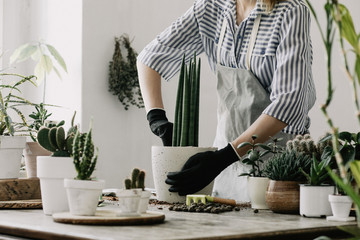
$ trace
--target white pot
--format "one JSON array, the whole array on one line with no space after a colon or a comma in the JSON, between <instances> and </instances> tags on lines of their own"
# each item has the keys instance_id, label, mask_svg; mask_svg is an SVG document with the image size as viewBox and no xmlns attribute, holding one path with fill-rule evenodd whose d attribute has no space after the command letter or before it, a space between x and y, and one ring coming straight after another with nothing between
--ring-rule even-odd
<instances>
[{"instance_id":1,"label":"white pot","mask_svg":"<svg viewBox=\"0 0 360 240\"><path fill-rule=\"evenodd\" d=\"M352 200L349 196L345 195L329 195L329 199L328 197L330 203L333 216L337 218L347 218L349 215L353 201Z\"/></svg>"},{"instance_id":2,"label":"white pot","mask_svg":"<svg viewBox=\"0 0 360 240\"><path fill-rule=\"evenodd\" d=\"M64 178L76 178L76 171L71 157L61 157L43 156L39 156L37 159L37 174L40 179L40 183L42 200L43 210L46 215L51 215L57 212L65 212L69 211L69 207L67 199L66 192L64 186Z\"/></svg>"},{"instance_id":3,"label":"white pot","mask_svg":"<svg viewBox=\"0 0 360 240\"><path fill-rule=\"evenodd\" d=\"M330 204L327 197L331 194L334 194L335 188L336 187L328 185L314 186L304 184L300 184L300 215L306 217L319 217L328 216L332 214Z\"/></svg>"},{"instance_id":4,"label":"white pot","mask_svg":"<svg viewBox=\"0 0 360 240\"><path fill-rule=\"evenodd\" d=\"M64 186L66 190L69 207L71 215L88 216L94 216L95 214L99 199L102 193L102 190L105 186L105 180L84 180L68 179L64 179Z\"/></svg>"},{"instance_id":5,"label":"white pot","mask_svg":"<svg viewBox=\"0 0 360 240\"><path fill-rule=\"evenodd\" d=\"M136 216L140 215L139 212L139 206L142 193L142 189L140 188L136 188L138 189L121 189L116 191L116 194L118 198L118 202L120 210L117 214L117 216Z\"/></svg>"},{"instance_id":6,"label":"white pot","mask_svg":"<svg viewBox=\"0 0 360 240\"><path fill-rule=\"evenodd\" d=\"M247 180L247 189L249 197L251 201L251 207L255 209L269 209L266 203L265 197L269 179L265 177L248 177Z\"/></svg>"},{"instance_id":7,"label":"white pot","mask_svg":"<svg viewBox=\"0 0 360 240\"><path fill-rule=\"evenodd\" d=\"M25 136L0 136L0 179L6 179L19 178L20 174L21 161L23 149L25 148L26 138Z\"/></svg>"},{"instance_id":8,"label":"white pot","mask_svg":"<svg viewBox=\"0 0 360 240\"><path fill-rule=\"evenodd\" d=\"M148 209L149 200L151 195L151 192L149 191L142 191L139 205L139 209L138 212L141 213L146 213L147 209Z\"/></svg>"},{"instance_id":9,"label":"white pot","mask_svg":"<svg viewBox=\"0 0 360 240\"><path fill-rule=\"evenodd\" d=\"M23 149L23 154L25 159L25 163L27 176L28 178L32 178L37 177L37 167L36 160L37 156L49 156L53 153L45 149L37 142L26 142L26 146L24 150Z\"/></svg>"},{"instance_id":10,"label":"white pot","mask_svg":"<svg viewBox=\"0 0 360 240\"><path fill-rule=\"evenodd\" d=\"M170 185L166 184L165 181L168 173L173 172L180 171L183 166L188 159L195 154L201 152L210 151L214 151L218 148L209 147L211 148L197 147L174 147L152 146L152 168L157 199L157 200L166 202L171 203L177 203L175 202L185 203L187 197L183 196L179 196L178 193L173 193L168 191ZM207 186L198 192L193 194L203 194L210 195L212 194L213 182L212 182Z\"/></svg>"}]
</instances>

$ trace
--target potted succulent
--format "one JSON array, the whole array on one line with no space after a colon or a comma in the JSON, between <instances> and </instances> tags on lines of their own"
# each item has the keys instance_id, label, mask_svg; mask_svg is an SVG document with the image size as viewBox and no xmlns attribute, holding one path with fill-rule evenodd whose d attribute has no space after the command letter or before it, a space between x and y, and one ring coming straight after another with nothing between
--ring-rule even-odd
<instances>
[{"instance_id":1,"label":"potted succulent","mask_svg":"<svg viewBox=\"0 0 360 240\"><path fill-rule=\"evenodd\" d=\"M40 179L40 183L42 199L43 210L46 215L50 215L54 213L68 211L69 209L66 193L64 186L64 178L73 178L76 176L76 172L73 166L73 159L71 158L73 141L77 130L77 126L72 125L66 134L63 126L57 126L50 128L44 126L40 128L37 134L37 139L39 144L48 151L52 152L52 156L37 156L37 175Z\"/></svg>"},{"instance_id":2,"label":"potted succulent","mask_svg":"<svg viewBox=\"0 0 360 240\"><path fill-rule=\"evenodd\" d=\"M180 72L174 121L172 147L154 146L152 148L152 168L157 199L161 201L165 201L170 203L181 202L185 203L186 197L173 192L169 192L169 185L165 183L166 176L170 172L180 171L187 160L196 153L207 151L213 151L217 148L198 147L199 113L199 100L200 78L200 59L196 61L196 53L190 62L188 67L185 63L185 55L183 59ZM206 187L197 193L211 195L212 191L213 182Z\"/></svg>"},{"instance_id":3,"label":"potted succulent","mask_svg":"<svg viewBox=\"0 0 360 240\"><path fill-rule=\"evenodd\" d=\"M247 146L251 146L251 149L247 153L241 160L243 164L251 166L249 172L243 173L238 176L248 176L247 181L247 185L248 193L251 203L251 207L255 209L268 209L265 199L265 193L268 185L269 179L264 173L263 170L264 158L267 154L271 153L275 153L281 151L281 147L275 144L282 139L273 139L273 142L266 144L258 143L254 143L258 136L254 135L252 137L252 142L244 142L237 146L240 148ZM261 149L265 151L261 151Z\"/></svg>"},{"instance_id":4,"label":"potted succulent","mask_svg":"<svg viewBox=\"0 0 360 240\"><path fill-rule=\"evenodd\" d=\"M92 137L92 123L90 123L90 127L88 133L81 133L77 130L73 141L72 154L73 164L75 167L77 174L75 178L66 178L63 184L66 189L68 202L71 215L91 216L95 215L96 210L100 196L105 185L105 180L95 180L92 176L96 166L98 155L98 148L95 149Z\"/></svg>"},{"instance_id":5,"label":"potted succulent","mask_svg":"<svg viewBox=\"0 0 360 240\"><path fill-rule=\"evenodd\" d=\"M64 120L56 124L46 120L53 114L47 112L49 111L45 107L45 103L41 103L34 106L36 111L32 112L29 116L32 120L28 126L29 135L32 141L27 141L26 146L23 153L24 157L27 176L29 178L37 177L37 169L36 160L37 156L50 156L52 153L39 145L37 141L37 136L36 138L37 133L42 126L45 126L49 128L56 126L60 126L64 124ZM74 120L75 114L73 118Z\"/></svg>"},{"instance_id":6,"label":"potted succulent","mask_svg":"<svg viewBox=\"0 0 360 240\"><path fill-rule=\"evenodd\" d=\"M149 201L150 195L151 194L149 191L145 191L144 188L145 172L142 170L137 169L139 168L134 168L131 174L131 178L126 178L124 181L124 189L119 190L115 191L118 198L119 204L120 209L119 216L135 216L140 214L138 213L145 213L147 209Z\"/></svg>"},{"instance_id":7,"label":"potted succulent","mask_svg":"<svg viewBox=\"0 0 360 240\"><path fill-rule=\"evenodd\" d=\"M35 105L21 96L20 86L25 84L30 83L36 86L34 82L33 83L34 76L23 76L18 74L0 73L0 79L2 82L0 86L0 165L2 166L0 169L0 179L9 178L19 178L22 154L24 147L25 149L26 136L21 136L21 132L26 131L27 123L25 118L21 111L22 106ZM12 114L15 113L21 121L19 122L13 121ZM15 82L8 84L6 83L7 79Z\"/></svg>"},{"instance_id":8,"label":"potted succulent","mask_svg":"<svg viewBox=\"0 0 360 240\"><path fill-rule=\"evenodd\" d=\"M330 185L330 177L327 168L331 166L332 157L332 148L329 146L325 148L325 149L321 157L320 163L313 155L310 171L305 171L301 169L302 173L307 177L308 184L304 184L300 185L300 215L306 217L322 217L331 215L331 208L328 199L330 195L334 194L336 188L332 185Z\"/></svg>"},{"instance_id":9,"label":"potted succulent","mask_svg":"<svg viewBox=\"0 0 360 240\"><path fill-rule=\"evenodd\" d=\"M264 172L270 179L266 192L265 197L266 202L269 209L276 213L286 213L297 214L299 211L299 184L305 182L306 180L303 174L301 173L300 168L307 170L310 169L311 159L308 155L291 150L291 151L286 150L286 151L276 154L268 160L264 168Z\"/></svg>"}]
</instances>

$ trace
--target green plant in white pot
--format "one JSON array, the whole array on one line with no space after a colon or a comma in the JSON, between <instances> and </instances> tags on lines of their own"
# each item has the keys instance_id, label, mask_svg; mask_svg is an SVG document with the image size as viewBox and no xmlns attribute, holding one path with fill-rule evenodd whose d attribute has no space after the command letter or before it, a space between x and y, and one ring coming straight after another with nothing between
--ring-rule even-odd
<instances>
[{"instance_id":1,"label":"green plant in white pot","mask_svg":"<svg viewBox=\"0 0 360 240\"><path fill-rule=\"evenodd\" d=\"M37 175L40 179L40 183L43 206L43 210L46 215L51 215L54 213L68 211L69 209L68 203L64 186L64 178L73 178L76 176L76 172L73 166L73 159L71 158L73 141L77 130L77 126L73 124L66 134L63 126L61 126L62 122L57 126L49 128L44 126L40 128L37 134L37 138L40 145L48 151L52 152L52 156L37 156Z\"/></svg>"},{"instance_id":2,"label":"green plant in white pot","mask_svg":"<svg viewBox=\"0 0 360 240\"><path fill-rule=\"evenodd\" d=\"M176 202L181 202L185 203L186 197L174 192L169 192L170 185L165 183L166 176L170 172L180 171L187 160L196 153L208 151L215 151L217 148L207 147L198 147L199 117L199 105L200 83L200 59L196 62L196 53L190 62L188 67L185 63L185 55L181 65L177 96L176 102L172 145L171 147L155 146L152 147L152 167L157 198L159 200L173 203ZM211 195L213 183L211 183L197 193Z\"/></svg>"},{"instance_id":3,"label":"green plant in white pot","mask_svg":"<svg viewBox=\"0 0 360 240\"><path fill-rule=\"evenodd\" d=\"M20 135L23 135L27 128L27 122L22 112L22 108L34 104L24 98L21 92L20 87L28 83L36 86L34 82L33 83L34 76L23 76L18 74L6 73L0 72L0 151L0 165L2 166L0 170L0 179L9 178L18 178L20 175L20 168L23 149L25 148L26 137Z\"/></svg>"},{"instance_id":4,"label":"green plant in white pot","mask_svg":"<svg viewBox=\"0 0 360 240\"><path fill-rule=\"evenodd\" d=\"M91 121L89 131L85 133L76 132L73 142L72 154L73 164L75 167L77 174L75 178L69 178L64 180L64 185L66 189L70 212L72 215L91 216L95 215L96 209L98 204L99 198L102 194L102 190L105 186L105 180L95 180L92 175L96 167L98 156L98 148L95 149L92 137L92 123Z\"/></svg>"}]
</instances>

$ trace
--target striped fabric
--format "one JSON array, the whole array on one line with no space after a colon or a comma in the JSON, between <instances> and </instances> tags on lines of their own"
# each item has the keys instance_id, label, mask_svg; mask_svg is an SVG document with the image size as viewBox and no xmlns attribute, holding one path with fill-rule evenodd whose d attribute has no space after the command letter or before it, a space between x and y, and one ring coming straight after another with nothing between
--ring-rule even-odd
<instances>
[{"instance_id":1,"label":"striped fabric","mask_svg":"<svg viewBox=\"0 0 360 240\"><path fill-rule=\"evenodd\" d=\"M245 56L253 24L257 14L262 14L259 30L251 60L250 69L259 80L263 87L269 92L272 103L262 112L289 124L283 131L292 134L303 134L307 132L310 125L310 120L308 116L308 112L314 104L316 97L315 88L312 76L312 49L310 35L310 13L303 0L291 0L279 1L274 7L273 12L267 13L259 0L256 7L244 21L237 27L236 22L236 11L235 0L196 0L193 6L155 39L145 47L139 55L138 60L158 72L166 81L175 75L180 68L181 60L184 54L190 59L195 50L198 54L205 52L208 58L211 68L215 73L216 67L216 52L218 40L223 20L228 22L224 40L221 49L220 64L229 67L246 69Z\"/></svg>"}]
</instances>

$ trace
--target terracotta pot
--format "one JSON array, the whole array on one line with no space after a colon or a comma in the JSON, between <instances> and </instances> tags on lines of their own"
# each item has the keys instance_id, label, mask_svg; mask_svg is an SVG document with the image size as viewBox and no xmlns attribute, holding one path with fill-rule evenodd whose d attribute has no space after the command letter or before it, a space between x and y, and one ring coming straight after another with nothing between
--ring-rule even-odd
<instances>
[{"instance_id":1,"label":"terracotta pot","mask_svg":"<svg viewBox=\"0 0 360 240\"><path fill-rule=\"evenodd\" d=\"M40 146L38 142L26 142L26 146L23 152L25 160L26 171L27 175L28 178L32 178L37 177L37 167L36 160L37 156L50 156L52 153L49 151Z\"/></svg>"},{"instance_id":2,"label":"terracotta pot","mask_svg":"<svg viewBox=\"0 0 360 240\"><path fill-rule=\"evenodd\" d=\"M298 214L299 212L300 185L299 187L300 182L292 181L280 181L270 180L268 186L265 197L267 205L269 209L276 213Z\"/></svg>"}]
</instances>

